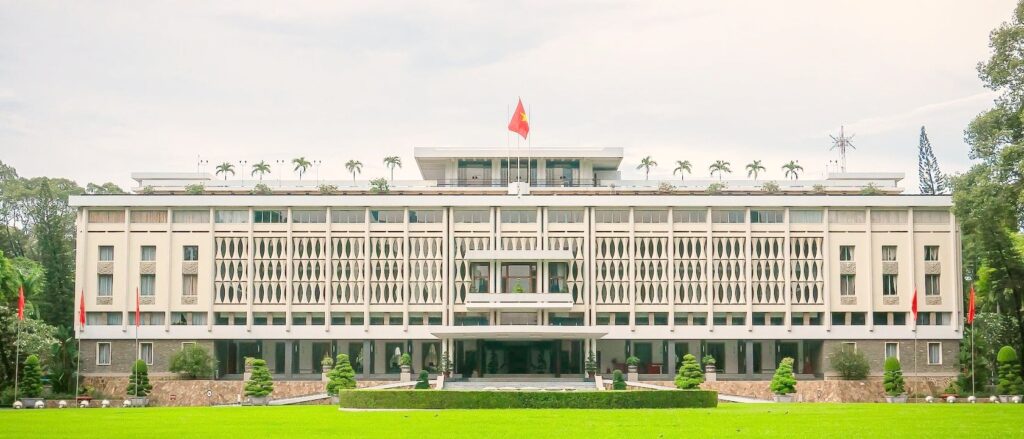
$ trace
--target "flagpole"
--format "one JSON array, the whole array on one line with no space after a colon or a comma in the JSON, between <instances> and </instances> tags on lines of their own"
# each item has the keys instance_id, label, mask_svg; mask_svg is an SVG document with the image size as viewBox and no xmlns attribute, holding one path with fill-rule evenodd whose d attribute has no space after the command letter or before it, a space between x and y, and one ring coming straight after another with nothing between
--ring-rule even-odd
<instances>
[{"instance_id":1,"label":"flagpole","mask_svg":"<svg viewBox=\"0 0 1024 439\"><path fill-rule=\"evenodd\" d=\"M510 140L511 130L506 130L506 154L507 158L506 169L506 183L505 181L506 190L508 184L511 179L511 151ZM507 105L507 115L510 120L512 116L512 111L510 105Z\"/></svg>"},{"instance_id":2,"label":"flagpole","mask_svg":"<svg viewBox=\"0 0 1024 439\"><path fill-rule=\"evenodd\" d=\"M14 400L17 401L18 399L18 386L19 382L18 380L19 372L20 342L21 324L21 320L19 317L17 324L16 346L15 369L15 377Z\"/></svg>"},{"instance_id":3,"label":"flagpole","mask_svg":"<svg viewBox=\"0 0 1024 439\"><path fill-rule=\"evenodd\" d=\"M532 173L533 169L532 164L532 137L527 137L528 147L528 186L532 184ZM528 118L532 118L533 115L532 110L532 104L527 107Z\"/></svg>"},{"instance_id":4,"label":"flagpole","mask_svg":"<svg viewBox=\"0 0 1024 439\"><path fill-rule=\"evenodd\" d=\"M76 337L78 346L77 351L75 385L74 393L75 397L75 404L78 405L79 404L78 400L80 385L80 371L81 337Z\"/></svg>"}]
</instances>

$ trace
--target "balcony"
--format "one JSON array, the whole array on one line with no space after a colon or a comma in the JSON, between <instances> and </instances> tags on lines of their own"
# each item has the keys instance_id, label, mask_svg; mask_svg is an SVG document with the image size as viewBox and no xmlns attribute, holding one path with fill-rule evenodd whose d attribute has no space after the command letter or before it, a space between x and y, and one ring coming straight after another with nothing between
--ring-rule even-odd
<instances>
[{"instance_id":1,"label":"balcony","mask_svg":"<svg viewBox=\"0 0 1024 439\"><path fill-rule=\"evenodd\" d=\"M523 309L532 309L567 310L573 307L573 299L571 293L508 293L504 294L486 293L471 293L466 295L465 303L467 310Z\"/></svg>"},{"instance_id":2,"label":"balcony","mask_svg":"<svg viewBox=\"0 0 1024 439\"><path fill-rule=\"evenodd\" d=\"M549 261L566 261L574 259L570 250L467 250L463 259L473 261L536 261L540 260Z\"/></svg>"}]
</instances>

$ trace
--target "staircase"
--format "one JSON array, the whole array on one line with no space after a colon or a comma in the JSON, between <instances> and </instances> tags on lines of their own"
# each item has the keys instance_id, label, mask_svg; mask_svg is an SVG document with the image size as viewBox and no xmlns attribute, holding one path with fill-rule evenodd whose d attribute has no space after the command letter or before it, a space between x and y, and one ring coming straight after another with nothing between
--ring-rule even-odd
<instances>
[{"instance_id":1,"label":"staircase","mask_svg":"<svg viewBox=\"0 0 1024 439\"><path fill-rule=\"evenodd\" d=\"M466 391L592 391L597 391L595 383L585 381L581 378L528 377L488 377L486 378L468 378L456 380L448 380L444 382L443 390Z\"/></svg>"}]
</instances>

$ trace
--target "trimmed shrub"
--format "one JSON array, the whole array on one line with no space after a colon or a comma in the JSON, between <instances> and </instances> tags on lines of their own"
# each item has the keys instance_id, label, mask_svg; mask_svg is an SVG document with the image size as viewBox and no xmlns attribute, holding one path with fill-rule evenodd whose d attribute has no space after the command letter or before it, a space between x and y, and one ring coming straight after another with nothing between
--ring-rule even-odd
<instances>
[{"instance_id":1,"label":"trimmed shrub","mask_svg":"<svg viewBox=\"0 0 1024 439\"><path fill-rule=\"evenodd\" d=\"M638 357L634 356L629 356L626 360L626 364L629 366L637 366L640 364L640 360Z\"/></svg>"},{"instance_id":2,"label":"trimmed shrub","mask_svg":"<svg viewBox=\"0 0 1024 439\"><path fill-rule=\"evenodd\" d=\"M36 398L41 397L43 393L42 374L39 357L33 354L28 356L25 360L22 374L20 392L19 397Z\"/></svg>"},{"instance_id":3,"label":"trimmed shrub","mask_svg":"<svg viewBox=\"0 0 1024 439\"><path fill-rule=\"evenodd\" d=\"M596 355L593 351L590 351L587 356L584 367L586 372L591 373L596 373L599 367Z\"/></svg>"},{"instance_id":4,"label":"trimmed shrub","mask_svg":"<svg viewBox=\"0 0 1024 439\"><path fill-rule=\"evenodd\" d=\"M1024 392L1024 382L1021 377L1018 362L1018 357L1016 352L1011 346L1003 346L998 352L997 356L998 368L998 381L997 388L1000 395L1018 395Z\"/></svg>"},{"instance_id":5,"label":"trimmed shrub","mask_svg":"<svg viewBox=\"0 0 1024 439\"><path fill-rule=\"evenodd\" d=\"M905 383L899 360L895 357L889 357L885 359L884 370L883 384L886 394L890 396L898 396L905 393Z\"/></svg>"},{"instance_id":6,"label":"trimmed shrub","mask_svg":"<svg viewBox=\"0 0 1024 439\"><path fill-rule=\"evenodd\" d=\"M327 393L331 395L337 395L340 390L351 389L355 389L356 385L355 372L350 362L348 354L339 354L333 368L327 374L328 378Z\"/></svg>"},{"instance_id":7,"label":"trimmed shrub","mask_svg":"<svg viewBox=\"0 0 1024 439\"><path fill-rule=\"evenodd\" d=\"M796 393L796 386L797 382L793 373L793 367L794 361L792 357L783 358L775 372L770 384L770 389L773 394L782 395Z\"/></svg>"},{"instance_id":8,"label":"trimmed shrub","mask_svg":"<svg viewBox=\"0 0 1024 439\"><path fill-rule=\"evenodd\" d=\"M617 369L613 373L613 377L612 386L613 390L626 390L626 384L624 380L622 371Z\"/></svg>"},{"instance_id":9,"label":"trimmed shrub","mask_svg":"<svg viewBox=\"0 0 1024 439\"><path fill-rule=\"evenodd\" d=\"M387 179L382 177L376 179L370 180L370 189L371 193L380 194L387 194L390 190L389 183Z\"/></svg>"},{"instance_id":10,"label":"trimmed shrub","mask_svg":"<svg viewBox=\"0 0 1024 439\"><path fill-rule=\"evenodd\" d=\"M835 349L829 356L832 369L840 375L844 380L861 380L867 377L869 370L869 364L867 359L863 352L852 349L839 345Z\"/></svg>"},{"instance_id":11,"label":"trimmed shrub","mask_svg":"<svg viewBox=\"0 0 1024 439\"><path fill-rule=\"evenodd\" d=\"M204 185L200 184L191 184L185 186L185 193L189 195L199 195L204 193L205 189Z\"/></svg>"},{"instance_id":12,"label":"trimmed shrub","mask_svg":"<svg viewBox=\"0 0 1024 439\"><path fill-rule=\"evenodd\" d=\"M197 344L191 344L184 347L173 355L170 361L169 371L178 373L191 379L205 378L213 376L214 366L214 360L208 351Z\"/></svg>"},{"instance_id":13,"label":"trimmed shrub","mask_svg":"<svg viewBox=\"0 0 1024 439\"><path fill-rule=\"evenodd\" d=\"M402 354L399 360L399 365L402 366L411 366L412 361L411 356L407 353L403 353L405 354Z\"/></svg>"},{"instance_id":14,"label":"trimmed shrub","mask_svg":"<svg viewBox=\"0 0 1024 439\"><path fill-rule=\"evenodd\" d=\"M148 368L146 364L142 359L138 359L134 363L132 367L126 392L127 396L134 397L144 397L148 395L152 388L148 378Z\"/></svg>"},{"instance_id":15,"label":"trimmed shrub","mask_svg":"<svg viewBox=\"0 0 1024 439\"><path fill-rule=\"evenodd\" d=\"M705 408L718 406L717 392L699 390L677 391L595 392L540 392L454 391L420 392L412 390L346 390L339 393L340 406L348 408L411 409L500 409L515 408L538 409L567 408L589 409L630 408Z\"/></svg>"},{"instance_id":16,"label":"trimmed shrub","mask_svg":"<svg viewBox=\"0 0 1024 439\"><path fill-rule=\"evenodd\" d=\"M257 183L251 191L252 194L259 195L269 195L273 193L273 191L268 185L261 183Z\"/></svg>"},{"instance_id":17,"label":"trimmed shrub","mask_svg":"<svg viewBox=\"0 0 1024 439\"><path fill-rule=\"evenodd\" d=\"M430 389L429 378L429 373L425 370L421 370L417 381L414 388L421 390L426 389Z\"/></svg>"},{"instance_id":18,"label":"trimmed shrub","mask_svg":"<svg viewBox=\"0 0 1024 439\"><path fill-rule=\"evenodd\" d=\"M699 388L700 384L704 382L703 372L694 355L690 354L686 354L675 378L675 384L677 388L687 390Z\"/></svg>"},{"instance_id":19,"label":"trimmed shrub","mask_svg":"<svg viewBox=\"0 0 1024 439\"><path fill-rule=\"evenodd\" d=\"M716 359L711 355L706 355L702 358L702 362L705 366L710 365L715 365L716 363Z\"/></svg>"},{"instance_id":20,"label":"trimmed shrub","mask_svg":"<svg viewBox=\"0 0 1024 439\"><path fill-rule=\"evenodd\" d=\"M274 388L272 377L267 367L266 361L261 359L253 359L250 379L246 383L244 389L246 396L262 397L271 394Z\"/></svg>"}]
</instances>

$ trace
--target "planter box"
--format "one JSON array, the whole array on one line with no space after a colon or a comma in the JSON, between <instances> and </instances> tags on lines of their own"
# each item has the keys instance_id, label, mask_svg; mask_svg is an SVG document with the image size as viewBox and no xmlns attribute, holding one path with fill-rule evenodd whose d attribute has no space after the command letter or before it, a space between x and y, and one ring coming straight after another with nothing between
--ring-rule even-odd
<instances>
[{"instance_id":1,"label":"planter box","mask_svg":"<svg viewBox=\"0 0 1024 439\"><path fill-rule=\"evenodd\" d=\"M782 395L777 394L773 395L773 397L774 402L785 403L789 403L794 402L795 398L796 397L792 394L786 394Z\"/></svg>"},{"instance_id":2,"label":"planter box","mask_svg":"<svg viewBox=\"0 0 1024 439\"><path fill-rule=\"evenodd\" d=\"M131 407L146 407L148 404L148 397L130 397L126 399L128 399L131 403Z\"/></svg>"},{"instance_id":3,"label":"planter box","mask_svg":"<svg viewBox=\"0 0 1024 439\"><path fill-rule=\"evenodd\" d=\"M1002 403L1013 403L1013 398L1019 395L998 395L999 401Z\"/></svg>"},{"instance_id":4,"label":"planter box","mask_svg":"<svg viewBox=\"0 0 1024 439\"><path fill-rule=\"evenodd\" d=\"M252 405L257 406L264 406L268 405L269 401L269 396L250 396L250 401Z\"/></svg>"},{"instance_id":5,"label":"planter box","mask_svg":"<svg viewBox=\"0 0 1024 439\"><path fill-rule=\"evenodd\" d=\"M906 403L908 398L909 397L905 394L901 394L903 395L893 396L885 395L885 399L887 403Z\"/></svg>"},{"instance_id":6,"label":"planter box","mask_svg":"<svg viewBox=\"0 0 1024 439\"><path fill-rule=\"evenodd\" d=\"M411 366L407 366L403 365L401 369L399 381L404 382L412 381Z\"/></svg>"},{"instance_id":7,"label":"planter box","mask_svg":"<svg viewBox=\"0 0 1024 439\"><path fill-rule=\"evenodd\" d=\"M20 398L23 408L30 409L36 408L36 402L45 402L44 398Z\"/></svg>"}]
</instances>

